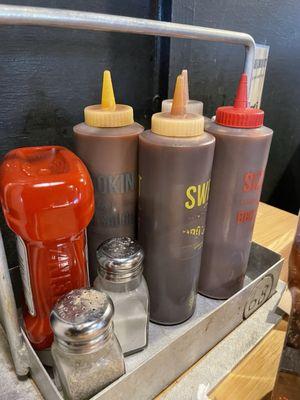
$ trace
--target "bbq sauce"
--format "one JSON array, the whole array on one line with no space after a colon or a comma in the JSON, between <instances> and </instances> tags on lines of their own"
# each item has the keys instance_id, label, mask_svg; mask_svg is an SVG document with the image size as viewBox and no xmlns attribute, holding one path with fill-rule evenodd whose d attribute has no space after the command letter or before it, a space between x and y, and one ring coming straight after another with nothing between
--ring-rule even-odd
<instances>
[{"instance_id":1,"label":"bbq sauce","mask_svg":"<svg viewBox=\"0 0 300 400\"><path fill-rule=\"evenodd\" d=\"M88 229L88 241L91 282L97 277L97 265L96 250L103 241L112 237L126 236L134 238L136 237L137 182L138 135L145 129L139 124L134 122L132 106L116 104L113 89L110 72L105 70L103 76L102 97L101 104L89 106L84 109L85 122L74 126L74 137L77 153L86 165L92 177L95 193L95 215Z\"/></svg>"},{"instance_id":2,"label":"bbq sauce","mask_svg":"<svg viewBox=\"0 0 300 400\"><path fill-rule=\"evenodd\" d=\"M186 98L184 94L184 78L180 75L177 79L171 112L153 114L151 130L141 133L139 140L139 222L138 237L145 253L145 261L144 274L148 284L150 295L150 317L153 322L169 325L180 323L188 319L194 313L203 239L215 140L212 136L204 131L204 117L198 114L186 113Z\"/></svg>"},{"instance_id":3,"label":"bbq sauce","mask_svg":"<svg viewBox=\"0 0 300 400\"><path fill-rule=\"evenodd\" d=\"M199 292L209 297L220 299L227 299L242 288L250 252L251 242L255 219L261 193L263 181L271 143L273 131L263 125L264 112L262 110L249 108L247 100L247 75L243 73L238 89L234 105L221 107L217 109L215 120L206 120L205 129L216 138L216 146L213 165L211 190L208 211L199 284Z\"/></svg>"}]
</instances>

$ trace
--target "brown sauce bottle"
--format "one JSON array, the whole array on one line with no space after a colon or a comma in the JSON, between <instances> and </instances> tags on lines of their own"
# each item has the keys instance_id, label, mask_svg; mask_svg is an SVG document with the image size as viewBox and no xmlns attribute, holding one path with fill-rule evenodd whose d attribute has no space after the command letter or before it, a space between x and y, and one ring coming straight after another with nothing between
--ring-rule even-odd
<instances>
[{"instance_id":1,"label":"brown sauce bottle","mask_svg":"<svg viewBox=\"0 0 300 400\"><path fill-rule=\"evenodd\" d=\"M97 265L96 250L103 241L112 237L126 236L136 238L137 184L138 136L145 129L139 124L134 122L132 107L115 103L113 88L109 71L104 71L103 80L101 105L94 105L86 107L84 111L85 117L85 122L74 126L74 138L77 153L87 166L93 181L95 192L95 215L88 228L88 238L89 260L91 283L97 277Z\"/></svg>"},{"instance_id":2,"label":"brown sauce bottle","mask_svg":"<svg viewBox=\"0 0 300 400\"><path fill-rule=\"evenodd\" d=\"M214 149L215 139L203 130L204 120L203 116L185 112L186 99L184 95L184 78L180 75L177 80L173 103L171 112L153 114L152 120L152 128L139 136L139 220L138 239L145 252L144 274L148 285L150 296L150 318L153 322L169 325L180 323L192 316L195 306L207 206Z\"/></svg>"},{"instance_id":3,"label":"brown sauce bottle","mask_svg":"<svg viewBox=\"0 0 300 400\"><path fill-rule=\"evenodd\" d=\"M199 283L199 292L209 297L220 299L227 299L242 288L246 271L250 250L253 229L271 143L273 131L263 125L264 112L261 110L249 108L247 101L247 76L243 73L239 86L234 106L218 107L215 121L206 121L205 129L215 137L216 145L212 173L212 180L205 235Z\"/></svg>"}]
</instances>

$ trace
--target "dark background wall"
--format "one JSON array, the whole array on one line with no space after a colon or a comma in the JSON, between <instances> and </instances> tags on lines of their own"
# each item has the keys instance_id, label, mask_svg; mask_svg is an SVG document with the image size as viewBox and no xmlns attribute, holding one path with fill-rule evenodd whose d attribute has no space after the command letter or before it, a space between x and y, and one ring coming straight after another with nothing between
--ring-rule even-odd
<instances>
[{"instance_id":1,"label":"dark background wall","mask_svg":"<svg viewBox=\"0 0 300 400\"><path fill-rule=\"evenodd\" d=\"M0 40L1 44L0 57L0 124L1 156L11 149L16 147L49 144L59 144L72 148L72 127L83 120L83 107L100 102L102 71L107 68L111 69L117 102L133 105L135 112L135 118L142 123L149 120L152 109L152 99L158 85L154 78L158 74L155 62L156 42L154 37L127 34L58 29L43 27L0 26ZM157 11L155 2L134 0L121 1L117 0L29 0L10 1L6 0L6 4L19 4L100 12L146 18L156 18ZM14 238L2 220L1 226L4 230L5 245L8 251L10 265L15 265L17 261Z\"/></svg>"},{"instance_id":2,"label":"dark background wall","mask_svg":"<svg viewBox=\"0 0 300 400\"><path fill-rule=\"evenodd\" d=\"M151 113L158 110L160 101L172 91L176 74L184 67L189 68L191 85L191 97L201 99L205 104L205 113L211 117L218 105L231 103L244 59L242 47L177 39L156 39L152 37L126 34L57 29L42 27L0 26L0 122L1 156L14 147L47 144L60 144L72 148L72 127L83 119L83 106L99 102L102 70L111 68L117 101L134 106L136 119L148 127ZM300 175L299 134L300 118L297 94L300 90L300 2L296 0L251 0L121 0L6 0L5 3L82 10L164 20L243 31L252 34L257 43L264 43L271 46L262 106L266 113L266 125L272 127L275 131L263 193L263 201L296 213L299 206ZM13 237L2 222L10 266L16 262Z\"/></svg>"}]
</instances>

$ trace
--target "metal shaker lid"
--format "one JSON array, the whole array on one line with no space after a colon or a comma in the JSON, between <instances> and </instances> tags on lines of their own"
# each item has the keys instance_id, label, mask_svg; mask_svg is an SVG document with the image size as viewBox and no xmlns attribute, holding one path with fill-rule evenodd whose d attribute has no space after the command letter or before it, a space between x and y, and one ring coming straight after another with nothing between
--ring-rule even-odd
<instances>
[{"instance_id":1,"label":"metal shaker lid","mask_svg":"<svg viewBox=\"0 0 300 400\"><path fill-rule=\"evenodd\" d=\"M134 240L128 237L115 237L117 238L112 238L105 241L100 245L97 251L97 258L99 265L98 271L101 276L109 280L122 282L131 280L141 272L143 267L142 262L144 257L144 253L140 245Z\"/></svg>"},{"instance_id":2,"label":"metal shaker lid","mask_svg":"<svg viewBox=\"0 0 300 400\"><path fill-rule=\"evenodd\" d=\"M113 303L108 295L102 292L90 288L74 289L65 295L57 301L50 315L50 320L53 331L57 339L69 343L86 343L92 341L105 333L110 324L114 311Z\"/></svg>"}]
</instances>

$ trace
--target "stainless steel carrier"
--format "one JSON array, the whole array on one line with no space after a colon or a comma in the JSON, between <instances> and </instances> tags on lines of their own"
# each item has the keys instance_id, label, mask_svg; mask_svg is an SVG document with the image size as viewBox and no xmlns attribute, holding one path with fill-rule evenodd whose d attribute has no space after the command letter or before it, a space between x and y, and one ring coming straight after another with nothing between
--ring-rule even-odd
<instances>
[{"instance_id":1,"label":"stainless steel carrier","mask_svg":"<svg viewBox=\"0 0 300 400\"><path fill-rule=\"evenodd\" d=\"M198 295L195 315L188 321L178 326L161 326L150 324L149 345L144 351L126 358L127 373L93 398L103 400L127 398L133 400L151 399L173 381L242 322L246 319L275 293L283 260L280 255L254 243L253 243L244 288L226 301L213 300ZM255 43L252 37L245 33L189 25L94 13L35 7L0 5L0 25L36 25L69 29L79 29L120 32L201 40L243 45L245 49L244 71L249 76L248 89L250 93L255 51ZM50 400L63 399L25 335L20 326L7 262L1 235L0 240L0 305L2 312L2 324L8 340L16 373L20 377L27 376L29 372L45 399Z\"/></svg>"}]
</instances>

